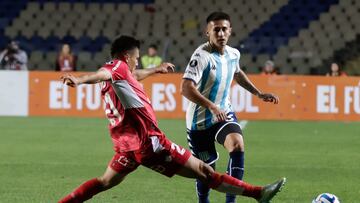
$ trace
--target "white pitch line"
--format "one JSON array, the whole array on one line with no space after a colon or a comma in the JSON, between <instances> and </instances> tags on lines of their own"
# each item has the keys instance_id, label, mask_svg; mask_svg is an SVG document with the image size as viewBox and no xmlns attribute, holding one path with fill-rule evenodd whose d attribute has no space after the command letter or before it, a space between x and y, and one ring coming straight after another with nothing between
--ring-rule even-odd
<instances>
[{"instance_id":1,"label":"white pitch line","mask_svg":"<svg viewBox=\"0 0 360 203\"><path fill-rule=\"evenodd\" d=\"M245 128L248 123L248 121L246 120L241 120L239 123L239 124L241 127L241 129L245 129Z\"/></svg>"}]
</instances>

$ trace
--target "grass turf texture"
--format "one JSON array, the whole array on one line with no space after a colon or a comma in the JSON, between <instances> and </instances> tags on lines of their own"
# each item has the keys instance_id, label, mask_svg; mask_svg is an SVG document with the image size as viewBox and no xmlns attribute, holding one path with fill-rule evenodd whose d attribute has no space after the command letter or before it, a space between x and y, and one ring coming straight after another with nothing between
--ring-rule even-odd
<instances>
[{"instance_id":1,"label":"grass turf texture","mask_svg":"<svg viewBox=\"0 0 360 203\"><path fill-rule=\"evenodd\" d=\"M57 118L40 118L0 117L0 202L23 203L55 202L83 182L91 178L101 175L104 171L113 154L111 141L106 127L107 119ZM309 202L320 193L325 192L335 193L343 202L357 202L360 195L359 181L360 173L360 123L323 122L251 121L244 130L246 147L245 158L245 181L257 184L263 184L271 182L280 177L285 176L289 179L285 188L276 198L274 202L293 203L304 203ZM94 197L90 202L112 203L125 202L167 203L196 202L195 185L193 180L177 177L170 179L143 167L139 167L136 171L128 176L123 183L114 188ZM185 121L181 120L160 120L160 126L171 140L186 147ZM220 159L217 163L217 170L224 172L226 167L228 156L222 146L217 145L220 155ZM213 190L210 197L212 202L224 202L226 196ZM237 202L255 202L250 199L239 197Z\"/></svg>"}]
</instances>

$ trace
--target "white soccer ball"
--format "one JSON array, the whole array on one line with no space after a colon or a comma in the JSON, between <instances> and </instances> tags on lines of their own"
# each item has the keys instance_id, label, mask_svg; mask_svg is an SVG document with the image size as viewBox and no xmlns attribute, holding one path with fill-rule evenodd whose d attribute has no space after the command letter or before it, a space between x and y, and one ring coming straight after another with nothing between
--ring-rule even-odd
<instances>
[{"instance_id":1,"label":"white soccer ball","mask_svg":"<svg viewBox=\"0 0 360 203\"><path fill-rule=\"evenodd\" d=\"M340 203L339 198L333 194L327 193L323 193L319 195L311 202L314 203Z\"/></svg>"}]
</instances>

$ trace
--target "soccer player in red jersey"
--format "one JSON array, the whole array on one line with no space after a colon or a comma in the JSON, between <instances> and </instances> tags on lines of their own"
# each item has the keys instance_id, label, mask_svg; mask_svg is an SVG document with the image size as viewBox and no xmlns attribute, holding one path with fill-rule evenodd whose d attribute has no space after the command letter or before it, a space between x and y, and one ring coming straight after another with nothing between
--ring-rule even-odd
<instances>
[{"instance_id":1,"label":"soccer player in red jersey","mask_svg":"<svg viewBox=\"0 0 360 203\"><path fill-rule=\"evenodd\" d=\"M141 71L134 71L138 63L139 53L139 41L132 37L126 36L120 36L115 39L111 47L111 55L113 60L107 63L101 68L97 72L77 77L67 74L62 77L63 82L67 85L74 87L81 84L92 84L102 82L102 96L106 104L105 113L110 122L109 127L110 133L114 146L115 154L109 164L105 172L102 176L87 181L81 185L68 195L59 201L61 203L76 203L83 202L100 192L107 190L120 183L125 177L125 176L133 171L140 165L147 167L164 175L171 177L176 174L188 178L196 178L201 180L211 188L221 192L251 197L255 199L259 202L269 202L281 188L285 182L285 178L263 187L252 185L234 178L226 174L221 174L216 172L208 165L191 155L189 151L177 145L166 138L164 134L158 127L154 111L148 98L145 94L141 85L138 81L152 74L156 69L145 70ZM167 72L166 68L174 66L169 63L163 63L157 70L161 72Z\"/></svg>"}]
</instances>

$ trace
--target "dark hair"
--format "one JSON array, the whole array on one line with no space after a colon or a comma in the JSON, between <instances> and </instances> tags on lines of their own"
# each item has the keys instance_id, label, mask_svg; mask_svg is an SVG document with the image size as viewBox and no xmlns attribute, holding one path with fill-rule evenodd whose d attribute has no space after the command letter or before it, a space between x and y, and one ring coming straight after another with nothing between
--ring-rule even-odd
<instances>
[{"instance_id":1,"label":"dark hair","mask_svg":"<svg viewBox=\"0 0 360 203\"><path fill-rule=\"evenodd\" d=\"M19 48L19 44L18 41L12 40L12 42L11 40L9 44L8 44L6 49L7 49L9 54L13 54L17 52Z\"/></svg>"},{"instance_id":2,"label":"dark hair","mask_svg":"<svg viewBox=\"0 0 360 203\"><path fill-rule=\"evenodd\" d=\"M153 48L153 49L157 50L157 45L155 44L151 44L150 43L149 48Z\"/></svg>"},{"instance_id":3,"label":"dark hair","mask_svg":"<svg viewBox=\"0 0 360 203\"><path fill-rule=\"evenodd\" d=\"M228 20L230 23L230 17L227 13L221 12L214 12L212 13L207 17L206 22L208 23L212 21L223 20Z\"/></svg>"},{"instance_id":4,"label":"dark hair","mask_svg":"<svg viewBox=\"0 0 360 203\"><path fill-rule=\"evenodd\" d=\"M124 52L129 51L135 48L140 48L140 41L130 36L122 35L115 38L111 45L111 57L115 57L115 55L120 54Z\"/></svg>"}]
</instances>

